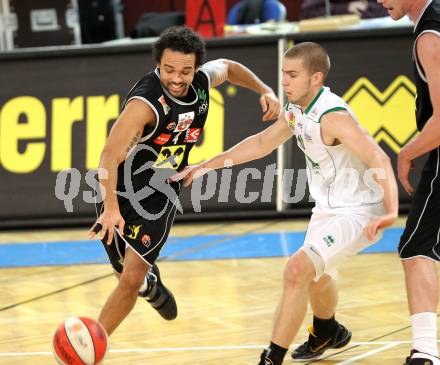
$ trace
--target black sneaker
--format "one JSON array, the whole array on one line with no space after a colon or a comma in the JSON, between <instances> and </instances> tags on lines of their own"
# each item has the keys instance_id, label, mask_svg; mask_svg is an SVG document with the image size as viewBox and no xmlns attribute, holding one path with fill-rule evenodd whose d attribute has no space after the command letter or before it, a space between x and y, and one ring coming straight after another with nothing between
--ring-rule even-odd
<instances>
[{"instance_id":1,"label":"black sneaker","mask_svg":"<svg viewBox=\"0 0 440 365\"><path fill-rule=\"evenodd\" d=\"M157 310L162 317L166 320L174 320L177 316L177 305L174 297L172 293L169 289L165 287L161 280L160 273L158 266L154 264L147 274L148 288L143 292L139 293L139 296L144 298L148 302L150 303L153 308Z\"/></svg>"},{"instance_id":2,"label":"black sneaker","mask_svg":"<svg viewBox=\"0 0 440 365\"><path fill-rule=\"evenodd\" d=\"M266 348L262 353L260 359L260 361L258 365L273 365L272 359L271 361L267 356L268 352L268 351Z\"/></svg>"},{"instance_id":3,"label":"black sneaker","mask_svg":"<svg viewBox=\"0 0 440 365\"><path fill-rule=\"evenodd\" d=\"M306 361L310 360L317 359L328 349L333 348L335 349L340 348L348 344L351 339L352 333L339 323L337 323L337 328L335 333L332 337L325 339L321 339L317 337L314 333L313 324L309 328L309 336L308 341L298 347L293 351L291 356L293 360L300 361Z\"/></svg>"},{"instance_id":4,"label":"black sneaker","mask_svg":"<svg viewBox=\"0 0 440 365\"><path fill-rule=\"evenodd\" d=\"M405 361L404 365L436 365L440 364L440 359L434 356L424 353L420 352L416 350L411 350L410 356L407 357Z\"/></svg>"}]
</instances>

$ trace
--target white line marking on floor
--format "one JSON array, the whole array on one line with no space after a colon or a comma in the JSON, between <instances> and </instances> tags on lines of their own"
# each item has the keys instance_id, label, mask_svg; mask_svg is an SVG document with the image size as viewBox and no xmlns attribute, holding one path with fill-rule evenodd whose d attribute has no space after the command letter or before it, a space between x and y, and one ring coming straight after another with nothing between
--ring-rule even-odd
<instances>
[{"instance_id":1,"label":"white line marking on floor","mask_svg":"<svg viewBox=\"0 0 440 365\"><path fill-rule=\"evenodd\" d=\"M110 349L109 352L114 353L137 353L171 352L188 351L215 351L230 350L253 349L262 349L266 347L266 345L250 345L238 346L233 345L229 346L219 346L185 347L154 348L142 348L120 349ZM404 341L387 341L365 342L350 342L350 345L357 346L383 346L378 349L373 350L361 356L366 356L373 351L380 352L392 347L404 344L410 344L413 342L406 340ZM0 352L0 357L37 356L45 356L50 355L53 353L45 350L40 352ZM290 347L293 349L300 344L294 344ZM345 362L337 364L346 364Z\"/></svg>"},{"instance_id":2,"label":"white line marking on floor","mask_svg":"<svg viewBox=\"0 0 440 365\"><path fill-rule=\"evenodd\" d=\"M335 365L345 365L353 363L358 360L371 356L375 354L386 350L393 347L400 345L400 342L394 342L396 343L391 343L378 348L367 352L363 354L356 356L353 357L344 361L336 363Z\"/></svg>"},{"instance_id":3,"label":"white line marking on floor","mask_svg":"<svg viewBox=\"0 0 440 365\"><path fill-rule=\"evenodd\" d=\"M194 347L182 347L160 348L143 348L121 349L110 349L109 352L112 353L143 353L166 352L193 351L216 351L229 350L252 349L262 349L267 346L261 345L250 345L248 346L216 346ZM9 352L5 353L0 353L0 357L8 357L31 356L41 356L52 355L52 352Z\"/></svg>"}]
</instances>

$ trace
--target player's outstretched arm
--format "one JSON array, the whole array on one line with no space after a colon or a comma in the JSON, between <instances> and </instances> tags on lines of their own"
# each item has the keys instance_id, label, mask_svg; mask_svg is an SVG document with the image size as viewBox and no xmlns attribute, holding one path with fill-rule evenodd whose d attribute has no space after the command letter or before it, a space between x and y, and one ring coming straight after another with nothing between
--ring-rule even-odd
<instances>
[{"instance_id":1,"label":"player's outstretched arm","mask_svg":"<svg viewBox=\"0 0 440 365\"><path fill-rule=\"evenodd\" d=\"M107 245L112 242L115 227L117 226L122 235L125 222L121 215L116 193L117 177L117 170L120 163L124 161L129 151L136 146L142 135L145 126L156 122L156 118L152 109L143 102L137 99L132 99L126 106L113 126L111 130L101 155L98 173L100 183L103 189L104 205L104 210L90 230L87 237L93 238L97 232L103 237L107 234Z\"/></svg>"},{"instance_id":2,"label":"player's outstretched arm","mask_svg":"<svg viewBox=\"0 0 440 365\"><path fill-rule=\"evenodd\" d=\"M260 102L263 113L263 121L276 120L280 113L281 107L277 97L272 89L262 81L258 77L255 73L245 66L237 62L225 59L218 59L216 60L205 63L202 67L209 75L211 83L211 87L215 87L226 81L252 90L260 96Z\"/></svg>"},{"instance_id":3,"label":"player's outstretched arm","mask_svg":"<svg viewBox=\"0 0 440 365\"><path fill-rule=\"evenodd\" d=\"M184 186L189 186L194 179L199 177L211 169L216 169L240 164L261 158L269 154L280 145L293 135L293 133L282 115L276 122L261 132L247 138L237 144L226 151L198 165L188 166L186 169L170 178L171 181L175 181L184 180Z\"/></svg>"},{"instance_id":4,"label":"player's outstretched arm","mask_svg":"<svg viewBox=\"0 0 440 365\"><path fill-rule=\"evenodd\" d=\"M398 216L398 192L396 179L393 170L390 159L387 155L374 140L359 124L355 122L350 114L344 111L339 111L324 115L321 121L321 127L323 132L328 136L337 140L344 145L352 153L365 163L372 170L373 176L382 189L385 212L383 216L371 221L365 228L364 232L368 239L373 240L376 235L378 230L388 227L394 223ZM361 175L360 179L366 178Z\"/></svg>"},{"instance_id":5,"label":"player's outstretched arm","mask_svg":"<svg viewBox=\"0 0 440 365\"><path fill-rule=\"evenodd\" d=\"M413 165L412 160L436 148L440 145L440 74L437 67L440 63L440 37L436 34L430 33L426 33L421 35L417 42L417 52L419 60L424 71L428 83L430 96L433 109L433 115L425 125L420 134L402 148L398 157L398 177L407 192L411 194L413 189L409 181L409 173Z\"/></svg>"}]
</instances>

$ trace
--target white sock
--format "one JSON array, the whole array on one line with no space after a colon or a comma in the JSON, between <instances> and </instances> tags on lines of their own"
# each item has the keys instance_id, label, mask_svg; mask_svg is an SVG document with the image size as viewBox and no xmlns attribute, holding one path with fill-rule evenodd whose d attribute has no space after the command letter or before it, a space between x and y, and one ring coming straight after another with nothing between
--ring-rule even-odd
<instances>
[{"instance_id":1,"label":"white sock","mask_svg":"<svg viewBox=\"0 0 440 365\"><path fill-rule=\"evenodd\" d=\"M145 290L149 287L148 286L147 276L145 276L144 282L140 287L138 291L140 292L138 293L142 293L146 291Z\"/></svg>"},{"instance_id":2,"label":"white sock","mask_svg":"<svg viewBox=\"0 0 440 365\"><path fill-rule=\"evenodd\" d=\"M436 313L428 312L424 312L420 313L417 313L411 316L413 337L413 348L418 351L432 355L438 357L437 338L437 317Z\"/></svg>"}]
</instances>

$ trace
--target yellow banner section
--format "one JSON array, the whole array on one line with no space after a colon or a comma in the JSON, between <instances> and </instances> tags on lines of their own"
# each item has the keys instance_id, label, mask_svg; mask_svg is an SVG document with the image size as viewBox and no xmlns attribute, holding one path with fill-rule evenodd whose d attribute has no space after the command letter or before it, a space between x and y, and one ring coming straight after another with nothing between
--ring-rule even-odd
<instances>
[{"instance_id":1,"label":"yellow banner section","mask_svg":"<svg viewBox=\"0 0 440 365\"><path fill-rule=\"evenodd\" d=\"M344 99L351 107L361 123L375 139L378 142L385 142L397 155L400 150L417 132L415 116L415 104L416 86L405 76L398 76L386 90L382 92L366 78L359 78L347 92L343 96Z\"/></svg>"},{"instance_id":2,"label":"yellow banner section","mask_svg":"<svg viewBox=\"0 0 440 365\"><path fill-rule=\"evenodd\" d=\"M0 110L0 163L5 170L14 173L25 174L38 170L47 154L49 154L51 171L56 172L72 167L72 153L84 156L86 169L97 168L101 152L105 143L110 126L119 115L120 95L114 94L109 96L78 96L74 98L52 98L50 111L39 98L31 96L19 96L7 101ZM359 78L343 96L358 117L359 121L378 142L385 142L397 155L400 150L417 132L415 118L415 85L405 76L399 76L382 92L366 78ZM210 89L210 106L207 120L200 144L195 146L189 157L189 164L198 163L224 151L224 99L219 90ZM85 123L85 151L79 150L73 139L73 128L76 123Z\"/></svg>"}]
</instances>

